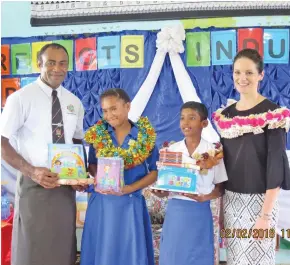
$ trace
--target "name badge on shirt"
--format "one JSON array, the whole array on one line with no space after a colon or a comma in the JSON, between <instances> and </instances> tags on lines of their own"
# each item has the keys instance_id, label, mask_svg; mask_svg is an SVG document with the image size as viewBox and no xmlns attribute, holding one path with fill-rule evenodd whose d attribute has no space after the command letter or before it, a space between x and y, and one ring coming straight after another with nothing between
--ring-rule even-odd
<instances>
[{"instance_id":1,"label":"name badge on shirt","mask_svg":"<svg viewBox=\"0 0 290 265\"><path fill-rule=\"evenodd\" d=\"M71 103L70 105L67 106L67 110L68 110L67 114L72 115L76 115L74 107Z\"/></svg>"}]
</instances>

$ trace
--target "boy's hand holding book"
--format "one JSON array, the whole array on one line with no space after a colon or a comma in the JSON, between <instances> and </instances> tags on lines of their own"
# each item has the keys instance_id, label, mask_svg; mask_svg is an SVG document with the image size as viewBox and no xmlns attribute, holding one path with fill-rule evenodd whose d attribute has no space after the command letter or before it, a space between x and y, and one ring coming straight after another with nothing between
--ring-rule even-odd
<instances>
[{"instance_id":1,"label":"boy's hand holding book","mask_svg":"<svg viewBox=\"0 0 290 265\"><path fill-rule=\"evenodd\" d=\"M154 195L160 198L168 197L169 196L169 192L167 191L159 190L152 188L151 191Z\"/></svg>"},{"instance_id":2,"label":"boy's hand holding book","mask_svg":"<svg viewBox=\"0 0 290 265\"><path fill-rule=\"evenodd\" d=\"M182 193L178 193L181 195L189 198L199 202L204 202L212 199L210 197L208 193L207 195L201 194L192 194Z\"/></svg>"},{"instance_id":3,"label":"boy's hand holding book","mask_svg":"<svg viewBox=\"0 0 290 265\"><path fill-rule=\"evenodd\" d=\"M195 194L179 193L179 194L187 197L199 202L203 202L219 198L220 197L224 194L224 188L222 183L218 183L220 184L216 184L214 189L213 189L211 193L207 194Z\"/></svg>"}]
</instances>

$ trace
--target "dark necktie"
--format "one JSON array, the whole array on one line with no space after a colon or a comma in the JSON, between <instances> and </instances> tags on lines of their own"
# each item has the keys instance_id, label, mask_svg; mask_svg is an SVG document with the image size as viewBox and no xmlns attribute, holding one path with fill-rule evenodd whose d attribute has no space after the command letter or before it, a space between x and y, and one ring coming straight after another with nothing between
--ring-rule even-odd
<instances>
[{"instance_id":1,"label":"dark necktie","mask_svg":"<svg viewBox=\"0 0 290 265\"><path fill-rule=\"evenodd\" d=\"M52 135L53 143L65 143L64 132L63 122L61 106L60 107L60 102L57 96L57 90L53 90L52 93Z\"/></svg>"}]
</instances>

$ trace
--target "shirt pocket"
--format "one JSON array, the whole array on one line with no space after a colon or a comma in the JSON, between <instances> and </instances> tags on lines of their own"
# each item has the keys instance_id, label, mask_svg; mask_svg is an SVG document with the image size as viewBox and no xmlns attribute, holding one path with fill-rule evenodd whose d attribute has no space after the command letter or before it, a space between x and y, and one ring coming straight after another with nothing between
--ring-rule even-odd
<instances>
[{"instance_id":1,"label":"shirt pocket","mask_svg":"<svg viewBox=\"0 0 290 265\"><path fill-rule=\"evenodd\" d=\"M73 137L76 130L78 117L77 116L77 115L65 113L64 116L64 129L65 135L68 140L71 140Z\"/></svg>"},{"instance_id":2,"label":"shirt pocket","mask_svg":"<svg viewBox=\"0 0 290 265\"><path fill-rule=\"evenodd\" d=\"M49 113L46 109L42 109L39 107L32 106L27 115L27 118L24 123L24 127L30 131L35 134L42 134L47 133L47 129L51 131L51 113Z\"/></svg>"}]
</instances>

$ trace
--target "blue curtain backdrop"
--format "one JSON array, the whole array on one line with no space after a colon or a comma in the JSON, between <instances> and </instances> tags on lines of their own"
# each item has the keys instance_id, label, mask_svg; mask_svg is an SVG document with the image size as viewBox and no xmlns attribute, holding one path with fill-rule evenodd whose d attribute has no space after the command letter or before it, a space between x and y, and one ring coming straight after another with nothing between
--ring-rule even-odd
<instances>
[{"instance_id":1,"label":"blue curtain backdrop","mask_svg":"<svg viewBox=\"0 0 290 265\"><path fill-rule=\"evenodd\" d=\"M109 88L122 88L127 91L131 98L134 98L146 77L150 69L156 50L156 38L157 32L147 31L122 31L124 32L93 34L88 36L129 35L144 35L145 45L144 49L145 57L144 68L132 69L112 69L78 72L74 71L69 73L64 82L64 86L80 98L83 103L85 110L85 114L84 129L86 130L100 118L101 112L99 97L102 92ZM157 131L157 145L161 146L164 141L178 140L182 139L182 135L179 129L179 114L182 101L174 76L168 55L167 56L160 76L150 100L143 114L144 116L148 116ZM187 67L187 70L201 100L208 108L210 117L213 112L222 105L226 103L227 98L231 98L238 99L238 95L234 88L232 77L232 66L211 66L209 67ZM290 107L290 65L289 64L269 64L265 66L265 76L260 86L260 90L263 95L282 106ZM2 44L27 43L60 39L76 39L77 36L41 36L43 37L20 38L2 38ZM195 29L190 32L203 31L209 31L226 30L222 29L209 28L205 30ZM290 135L288 132L287 139L287 149L290 149ZM184 64L186 65L186 52L181 55ZM37 76L34 74L14 77L20 77ZM87 37L87 35L78 35L77 37ZM9 78L8 75L3 78Z\"/></svg>"}]
</instances>

